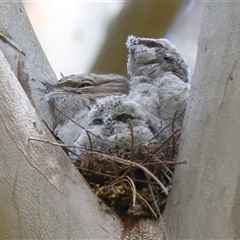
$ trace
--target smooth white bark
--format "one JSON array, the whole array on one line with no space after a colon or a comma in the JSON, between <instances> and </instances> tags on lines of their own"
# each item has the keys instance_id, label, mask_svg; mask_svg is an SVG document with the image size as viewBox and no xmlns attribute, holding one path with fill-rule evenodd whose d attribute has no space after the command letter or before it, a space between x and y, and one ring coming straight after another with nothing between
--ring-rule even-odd
<instances>
[{"instance_id":1,"label":"smooth white bark","mask_svg":"<svg viewBox=\"0 0 240 240\"><path fill-rule=\"evenodd\" d=\"M188 239L235 239L240 237L240 230L239 226L240 218L240 163L239 159L240 155L240 71L240 20L239 16L240 8L240 2L222 2L208 1L205 5L201 32L200 34L196 67L192 82L192 86L184 122L180 148L179 161L187 161L187 163L178 167L174 177L173 187L165 213L169 238Z\"/></svg>"},{"instance_id":2,"label":"smooth white bark","mask_svg":"<svg viewBox=\"0 0 240 240\"><path fill-rule=\"evenodd\" d=\"M35 110L27 97L26 92L43 119L47 122L47 117L44 103L41 98L44 93L37 89L43 87L41 81L53 83L57 80L39 44L30 24L22 3L18 1L11 2L1 1L0 6L0 106L0 239L38 239L42 238L49 239L121 239L123 228L119 219L112 214L107 214L102 209L104 205L100 204L65 153L58 147L45 143L27 140L31 137L55 141L38 117Z\"/></svg>"},{"instance_id":3,"label":"smooth white bark","mask_svg":"<svg viewBox=\"0 0 240 240\"><path fill-rule=\"evenodd\" d=\"M44 93L40 90L45 88L42 82L55 83L57 82L57 78L50 65L45 55L33 30L23 5L20 0L14 1L0 1L0 48L11 67L16 76L41 117L44 121L48 123L48 119L47 112L43 110L46 109L46 104L42 99Z\"/></svg>"},{"instance_id":4,"label":"smooth white bark","mask_svg":"<svg viewBox=\"0 0 240 240\"><path fill-rule=\"evenodd\" d=\"M0 2L0 48L5 55L0 54L0 164L0 238L4 239L9 238L82 239L124 239L123 227L119 219L112 214L107 214L87 186L84 181L60 148L40 142L28 141L28 137L51 139L45 128L39 120L33 107L15 76L17 76L23 87L35 104L43 119L48 119L44 114L44 104L41 100L41 91L36 91L36 87L42 88L41 81L56 82L56 78L43 53L32 30L21 2ZM240 238L239 224L240 218L239 150L240 134L239 112L240 98L240 64L239 60L240 52L240 3L234 2L217 2L211 1L205 4L202 28L199 43L198 57L186 114L180 148L179 161L187 161L187 164L178 166L174 179L173 187L170 198L165 211L165 216L169 238L187 239ZM160 221L143 221L125 235L125 239L160 239ZM6 37L12 41L17 48L5 41Z\"/></svg>"},{"instance_id":5,"label":"smooth white bark","mask_svg":"<svg viewBox=\"0 0 240 240\"><path fill-rule=\"evenodd\" d=\"M38 89L45 89L41 82L56 83L57 80L39 44L30 24L21 1L7 2L3 0L0 4L0 107L0 213L0 239L124 239L158 239L160 235L160 221L144 220L124 233L124 227L119 218L109 211L107 207L96 198L64 152L58 147L41 142L33 141L27 141L29 137L55 141L38 118L39 117L48 123L46 104L42 99L44 92ZM35 109L39 112L37 117ZM35 105L34 109L31 103Z\"/></svg>"},{"instance_id":6,"label":"smooth white bark","mask_svg":"<svg viewBox=\"0 0 240 240\"><path fill-rule=\"evenodd\" d=\"M45 143L27 140L30 137L52 140L52 136L46 133L45 128L38 118L34 109L3 55L0 54L0 127L1 131L0 140L0 155L1 157L0 166L0 239L65 239L69 238L74 239L120 239L122 232L118 218L108 214L101 210L101 206L78 172L63 151L58 147L50 145Z\"/></svg>"}]
</instances>

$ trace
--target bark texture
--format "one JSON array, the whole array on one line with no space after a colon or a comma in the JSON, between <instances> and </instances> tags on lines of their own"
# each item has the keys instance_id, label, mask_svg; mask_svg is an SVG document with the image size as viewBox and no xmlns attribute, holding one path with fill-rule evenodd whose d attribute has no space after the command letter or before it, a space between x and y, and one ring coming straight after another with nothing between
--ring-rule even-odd
<instances>
[{"instance_id":1,"label":"bark texture","mask_svg":"<svg viewBox=\"0 0 240 240\"><path fill-rule=\"evenodd\" d=\"M41 47L34 31L33 30L23 5L21 1L17 0L18 1L0 1L0 48L16 76L41 117L46 122L48 122L48 117L44 109L46 108L45 103L42 98L45 87L41 82L56 83L57 79Z\"/></svg>"},{"instance_id":2,"label":"bark texture","mask_svg":"<svg viewBox=\"0 0 240 240\"><path fill-rule=\"evenodd\" d=\"M121 223L117 217L112 214L106 214L104 207L98 201L64 152L59 147L27 139L31 137L55 141L51 135L39 119L33 106L26 95L30 98L43 119L47 120L44 109L44 103L41 98L44 93L37 88L45 89L40 81L56 82L57 80L39 44L30 24L22 3L18 1L11 2L1 1L0 6L0 126L0 222L0 239L109 239L120 239L123 231Z\"/></svg>"},{"instance_id":3,"label":"bark texture","mask_svg":"<svg viewBox=\"0 0 240 240\"><path fill-rule=\"evenodd\" d=\"M196 67L193 77L191 90L183 127L179 157L178 161L187 161L187 163L178 167L174 177L173 188L165 212L168 236L171 238L186 239L240 239L240 177L239 147L240 137L240 113L239 109L240 101L240 20L239 16L240 8L240 2L221 2L209 1L205 3L202 26L200 34Z\"/></svg>"},{"instance_id":4,"label":"bark texture","mask_svg":"<svg viewBox=\"0 0 240 240\"><path fill-rule=\"evenodd\" d=\"M33 138L55 141L38 116L48 124L48 117L45 110L46 106L42 98L44 94L44 82L55 83L57 80L43 52L33 31L21 1L7 2L3 0L0 4L0 126L0 215L0 239L137 239L159 239L161 222L150 220L140 222L132 228L125 226L125 233L122 221L95 197L66 154L59 147L41 142L28 139Z\"/></svg>"},{"instance_id":5,"label":"bark texture","mask_svg":"<svg viewBox=\"0 0 240 240\"><path fill-rule=\"evenodd\" d=\"M0 239L39 239L43 238L48 239L119 239L122 233L119 220L114 215L110 215L101 210L101 206L64 152L58 147L43 143L27 139L33 137L53 141L52 136L48 134L30 102L3 55L0 53L0 127L1 131L0 142L0 157L1 155L0 167Z\"/></svg>"}]
</instances>

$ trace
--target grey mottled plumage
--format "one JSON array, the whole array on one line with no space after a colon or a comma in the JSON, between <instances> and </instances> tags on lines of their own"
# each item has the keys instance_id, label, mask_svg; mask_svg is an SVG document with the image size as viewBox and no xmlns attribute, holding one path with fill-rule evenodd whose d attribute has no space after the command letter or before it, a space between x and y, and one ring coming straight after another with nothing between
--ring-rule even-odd
<instances>
[{"instance_id":1,"label":"grey mottled plumage","mask_svg":"<svg viewBox=\"0 0 240 240\"><path fill-rule=\"evenodd\" d=\"M190 74L190 69L185 59L180 51L166 39L138 38L140 37L129 36L126 43L129 53L127 65L127 69L130 76L130 87L129 98L143 106L144 109L149 111L157 117L162 120L164 124L166 124L171 121L177 109L179 109L179 113L186 105L190 86L189 82ZM180 117L176 122L177 127L182 125L183 117Z\"/></svg>"},{"instance_id":2,"label":"grey mottled plumage","mask_svg":"<svg viewBox=\"0 0 240 240\"><path fill-rule=\"evenodd\" d=\"M135 143L145 142L152 138L165 124L172 120L174 114L177 109L181 110L185 107L189 89L189 77L190 73L188 65L181 53L166 39L155 39L141 38L130 36L126 43L129 53L127 67L130 77L130 81L124 77L112 74L105 75L89 74L72 75L67 77L63 77L57 85L53 86L48 86L48 92L44 98L49 104L49 115L52 120L52 131L67 145L71 144L77 147L85 147L90 145L86 129L90 134L93 148L102 147L122 147L131 141L131 134L129 126L130 120L134 135ZM158 138L161 139L167 135L171 129L169 128ZM176 125L181 126L183 117L176 120ZM77 148L73 150L77 155L81 156L81 150ZM83 128L79 127L79 123Z\"/></svg>"},{"instance_id":3,"label":"grey mottled plumage","mask_svg":"<svg viewBox=\"0 0 240 240\"><path fill-rule=\"evenodd\" d=\"M134 143L146 142L154 136L161 127L161 121L156 117L147 111L142 108L142 106L133 101L129 100L128 95L123 95L121 96L111 96L103 98L98 100L91 110L88 115L88 125L87 130L100 138L92 136L91 135L91 139L93 146L103 148L110 147L123 147L127 144L131 142L132 137L129 124L129 120L131 122L131 126L133 130L134 138ZM79 138L76 142L76 146L89 146L89 140L85 131Z\"/></svg>"},{"instance_id":4,"label":"grey mottled plumage","mask_svg":"<svg viewBox=\"0 0 240 240\"><path fill-rule=\"evenodd\" d=\"M113 74L104 75L96 74L78 74L65 77L62 78L57 85L49 86L49 93L45 94L45 99L49 104L49 115L52 121L52 126L49 126L55 134L57 136L66 144L71 144L79 137L79 132L84 130L71 120L72 119L80 125L85 128L87 127L87 117L89 112L97 99L106 97L107 96L128 94L129 90L129 82L125 77Z\"/></svg>"},{"instance_id":5,"label":"grey mottled plumage","mask_svg":"<svg viewBox=\"0 0 240 240\"><path fill-rule=\"evenodd\" d=\"M175 46L166 39L162 38L158 39L146 38L142 38L133 36L129 36L126 43L129 53L127 64L127 68L129 76L139 76L154 79L163 77L167 73L171 73L178 77L185 82L189 82L190 74L190 70L188 65L186 61L181 52L177 50Z\"/></svg>"}]
</instances>

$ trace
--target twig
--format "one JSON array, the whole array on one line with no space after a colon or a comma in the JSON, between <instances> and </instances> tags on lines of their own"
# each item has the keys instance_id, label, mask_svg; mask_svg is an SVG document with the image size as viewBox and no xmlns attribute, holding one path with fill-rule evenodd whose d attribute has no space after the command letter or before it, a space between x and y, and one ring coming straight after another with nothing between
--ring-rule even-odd
<instances>
[{"instance_id":1,"label":"twig","mask_svg":"<svg viewBox=\"0 0 240 240\"><path fill-rule=\"evenodd\" d=\"M123 178L126 178L126 180L123 179L123 181L126 181L130 186L130 188L133 194L132 197L133 195L133 204L132 204L134 208L136 204L136 195L137 193L136 188L134 183L130 177L127 176ZM116 182L111 184L113 184L113 185L117 184Z\"/></svg>"},{"instance_id":2,"label":"twig","mask_svg":"<svg viewBox=\"0 0 240 240\"><path fill-rule=\"evenodd\" d=\"M123 181L129 182L128 183L130 186L130 188L133 194L133 202L132 207L134 208L136 205L136 196L137 196L144 201L151 211L156 218L157 218L157 215L156 214L150 205L147 200L144 199L136 190L136 188L134 183L130 177L126 176L127 177L124 177L128 179Z\"/></svg>"},{"instance_id":3,"label":"twig","mask_svg":"<svg viewBox=\"0 0 240 240\"><path fill-rule=\"evenodd\" d=\"M92 151L92 143L91 138L89 132L90 131L85 130L89 141L90 150Z\"/></svg>"},{"instance_id":4,"label":"twig","mask_svg":"<svg viewBox=\"0 0 240 240\"><path fill-rule=\"evenodd\" d=\"M157 218L157 215L156 214L148 202L148 201L143 198L140 194L136 192L136 193L138 196L140 198L144 201L149 208L156 218Z\"/></svg>"},{"instance_id":5,"label":"twig","mask_svg":"<svg viewBox=\"0 0 240 240\"><path fill-rule=\"evenodd\" d=\"M155 198L155 197L151 184L150 183L148 184L152 197L153 201L159 215L160 216L161 212L160 214L160 210Z\"/></svg>"},{"instance_id":6,"label":"twig","mask_svg":"<svg viewBox=\"0 0 240 240\"><path fill-rule=\"evenodd\" d=\"M164 164L163 165L168 172L173 176L173 172Z\"/></svg>"},{"instance_id":7,"label":"twig","mask_svg":"<svg viewBox=\"0 0 240 240\"><path fill-rule=\"evenodd\" d=\"M68 147L75 148L77 147L73 145L67 145L59 143L54 142L47 140L37 138L29 137L28 140L32 140L42 142L48 143L52 145L63 147L67 147L70 148Z\"/></svg>"},{"instance_id":8,"label":"twig","mask_svg":"<svg viewBox=\"0 0 240 240\"><path fill-rule=\"evenodd\" d=\"M99 175L104 176L111 178L116 178L114 179L118 178L112 175L107 174L98 172L93 170L89 170L88 168L84 168L79 166L76 166L77 169L85 171Z\"/></svg>"},{"instance_id":9,"label":"twig","mask_svg":"<svg viewBox=\"0 0 240 240\"><path fill-rule=\"evenodd\" d=\"M170 137L171 139L173 135L177 133L177 132L181 130L181 128L177 127L179 128L176 128L164 141L160 144L161 145L157 147L153 152L153 154L154 154L161 149L161 148L165 143L169 141Z\"/></svg>"},{"instance_id":10,"label":"twig","mask_svg":"<svg viewBox=\"0 0 240 240\"><path fill-rule=\"evenodd\" d=\"M168 180L170 182L171 181L171 177L169 177L165 171L162 171L164 175Z\"/></svg>"},{"instance_id":11,"label":"twig","mask_svg":"<svg viewBox=\"0 0 240 240\"><path fill-rule=\"evenodd\" d=\"M172 159L174 157L175 151L175 147L174 134L172 136ZM174 131L174 127L176 116L179 110L180 109L177 109L174 114L172 122L172 133Z\"/></svg>"},{"instance_id":12,"label":"twig","mask_svg":"<svg viewBox=\"0 0 240 240\"><path fill-rule=\"evenodd\" d=\"M21 50L20 49L14 42L4 35L5 34L0 33L0 37L3 41L8 43L8 44L20 53L24 55L25 56L27 55Z\"/></svg>"},{"instance_id":13,"label":"twig","mask_svg":"<svg viewBox=\"0 0 240 240\"><path fill-rule=\"evenodd\" d=\"M172 122L172 132L173 132L175 128L174 127L175 122L177 113L178 113L179 109L177 109L174 114Z\"/></svg>"},{"instance_id":14,"label":"twig","mask_svg":"<svg viewBox=\"0 0 240 240\"><path fill-rule=\"evenodd\" d=\"M131 155L130 160L133 161L134 151L134 135L132 125L131 126L131 122L132 121L128 120L129 127L131 134Z\"/></svg>"},{"instance_id":15,"label":"twig","mask_svg":"<svg viewBox=\"0 0 240 240\"><path fill-rule=\"evenodd\" d=\"M143 171L151 176L159 185L165 194L167 196L168 196L168 192L167 190L161 182L156 176L143 166L142 165L135 162L131 162L131 161L120 158L113 156L112 156L98 152L99 151L92 151L89 153L96 154L97 154L101 156L115 160L117 162L118 162L128 165L133 165L138 167L143 170ZM88 153L90 152L83 149L82 150L84 151Z\"/></svg>"},{"instance_id":16,"label":"twig","mask_svg":"<svg viewBox=\"0 0 240 240\"><path fill-rule=\"evenodd\" d=\"M172 124L173 120L171 121L166 125L158 132L147 142L149 143L155 138L162 132L171 124ZM186 108L185 108L176 116L175 120L176 119L182 115Z\"/></svg>"},{"instance_id":17,"label":"twig","mask_svg":"<svg viewBox=\"0 0 240 240\"><path fill-rule=\"evenodd\" d=\"M95 137L101 140L102 141L104 140L100 139L102 138L94 134L93 133L82 126L77 122L64 113L56 107L53 105L51 105L52 107L58 111L64 116L71 121L84 130L88 133L93 135Z\"/></svg>"},{"instance_id":18,"label":"twig","mask_svg":"<svg viewBox=\"0 0 240 240\"><path fill-rule=\"evenodd\" d=\"M161 148L165 143L169 141L170 138L172 138L172 135L173 135L180 130L180 128L176 128L172 134L166 138L160 145L161 146L159 146L151 153L154 154L161 149ZM145 163L153 156L148 156L147 158L143 160L143 163Z\"/></svg>"}]
</instances>

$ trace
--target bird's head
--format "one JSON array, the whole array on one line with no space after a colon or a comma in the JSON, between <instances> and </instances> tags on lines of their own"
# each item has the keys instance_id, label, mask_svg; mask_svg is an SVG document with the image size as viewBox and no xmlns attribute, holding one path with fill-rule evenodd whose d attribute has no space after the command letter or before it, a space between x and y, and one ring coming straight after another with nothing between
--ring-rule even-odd
<instances>
[{"instance_id":1,"label":"bird's head","mask_svg":"<svg viewBox=\"0 0 240 240\"><path fill-rule=\"evenodd\" d=\"M100 147L104 148L105 145L115 147L121 147L125 146L131 142L132 137L134 137L135 143L146 142L153 137L153 136L161 127L161 121L149 112L145 110L139 105L135 102L130 100L125 94L121 96L111 96L104 98L98 100L91 110L88 115L88 125L87 130L96 135L101 137L101 139L97 138L91 137L92 141L92 145L95 147ZM81 146L88 145L88 137L84 132L80 137L76 143L76 145ZM133 136L131 134L129 122L130 122L133 133Z\"/></svg>"},{"instance_id":2,"label":"bird's head","mask_svg":"<svg viewBox=\"0 0 240 240\"><path fill-rule=\"evenodd\" d=\"M119 75L111 74L106 75L94 74L77 74L63 77L59 80L58 84L54 85L47 84L46 89L47 89L47 93L43 99L49 104L50 108L50 114L54 120L54 126L57 126L59 122L59 124L63 124L67 120L65 115L70 118L74 118L78 114L81 112L88 112L97 99L103 98L107 96L112 96L119 95L128 94L129 90L129 81L124 77Z\"/></svg>"},{"instance_id":3,"label":"bird's head","mask_svg":"<svg viewBox=\"0 0 240 240\"><path fill-rule=\"evenodd\" d=\"M162 38L158 39L146 38L142 38L133 36L129 36L126 43L129 53L127 67L129 76L144 76L153 78L162 77L165 73L170 72L179 77L183 82L189 82L190 73L190 69L186 60L183 56L181 52L177 50L175 46L166 39Z\"/></svg>"}]
</instances>

